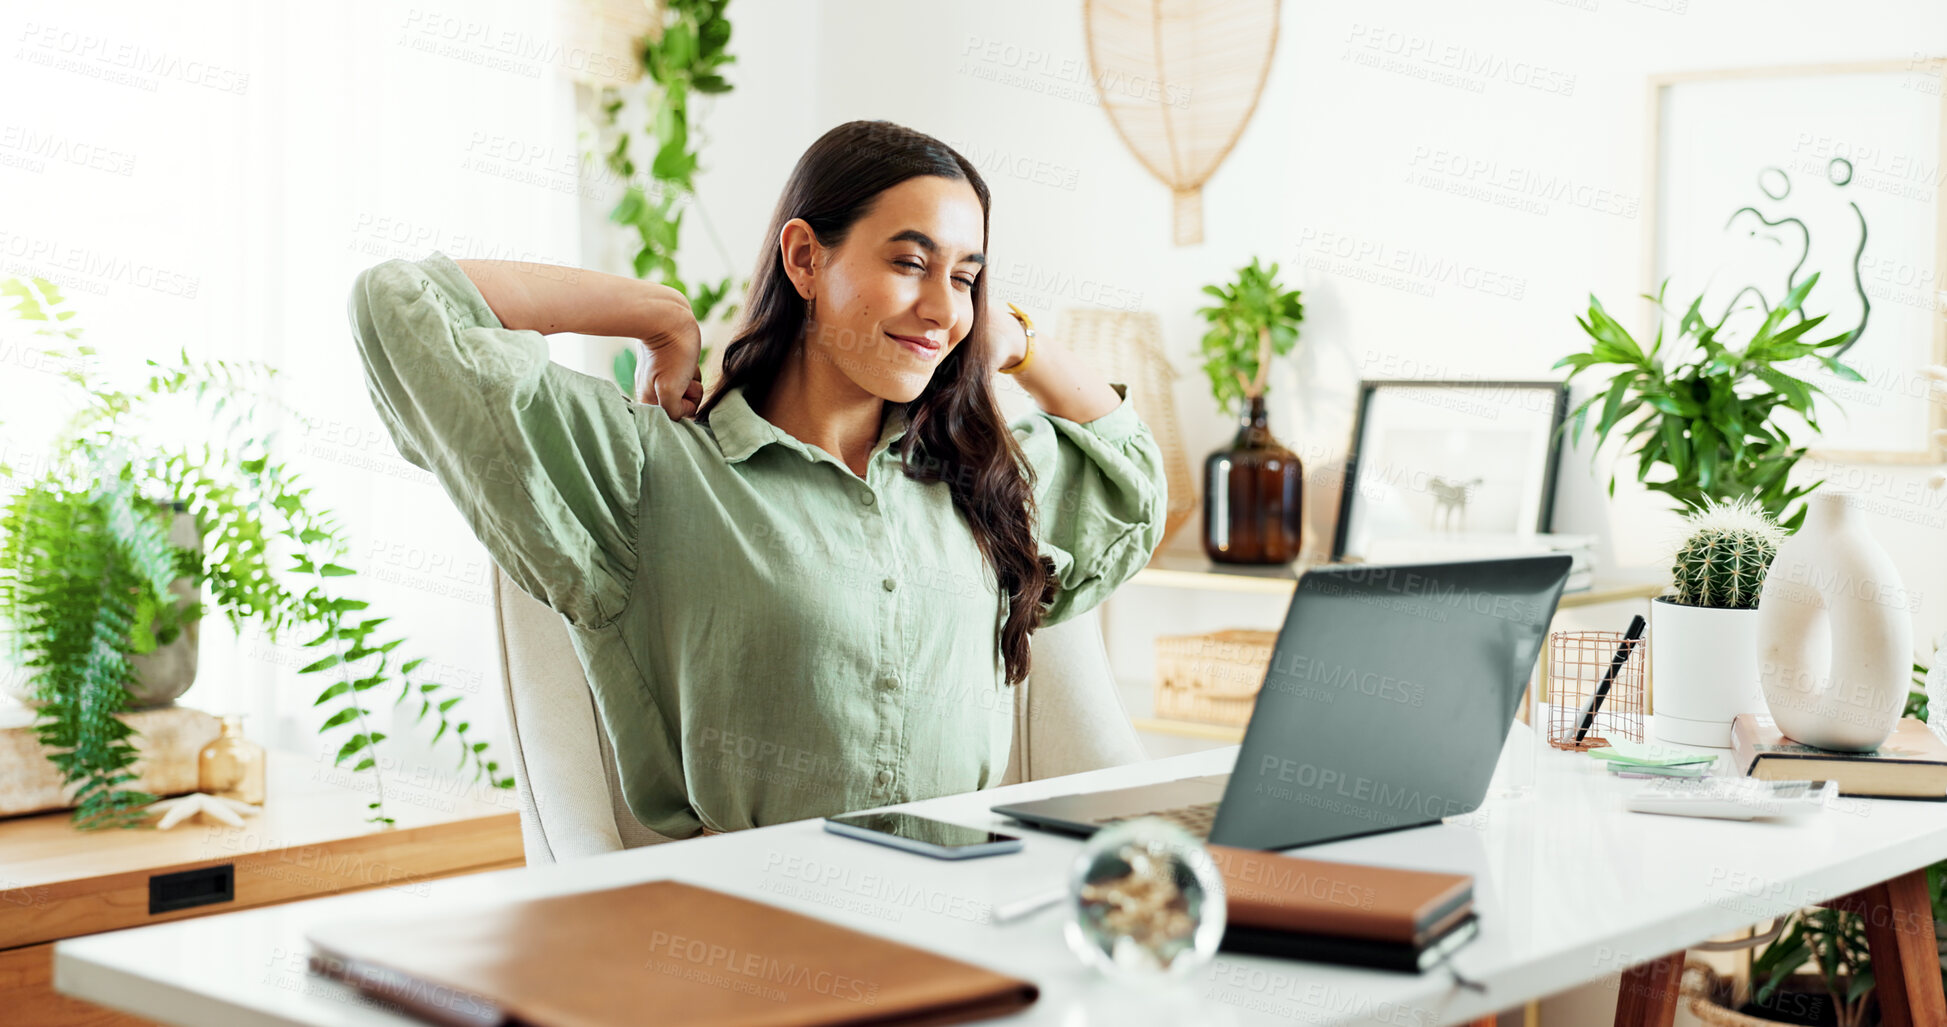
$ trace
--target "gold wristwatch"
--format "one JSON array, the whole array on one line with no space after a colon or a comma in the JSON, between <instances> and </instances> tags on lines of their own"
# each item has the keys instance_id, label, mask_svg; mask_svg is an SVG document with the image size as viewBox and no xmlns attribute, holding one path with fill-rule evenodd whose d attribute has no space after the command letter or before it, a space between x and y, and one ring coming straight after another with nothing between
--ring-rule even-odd
<instances>
[{"instance_id":1,"label":"gold wristwatch","mask_svg":"<svg viewBox=\"0 0 1947 1027\"><path fill-rule=\"evenodd\" d=\"M1029 365L1034 353L1034 341L1037 333L1031 318L1017 306L1010 302L1008 306L1011 314L1021 325L1024 330L1027 342L1022 357L1011 365L999 369L1002 374L1018 375Z\"/></svg>"}]
</instances>

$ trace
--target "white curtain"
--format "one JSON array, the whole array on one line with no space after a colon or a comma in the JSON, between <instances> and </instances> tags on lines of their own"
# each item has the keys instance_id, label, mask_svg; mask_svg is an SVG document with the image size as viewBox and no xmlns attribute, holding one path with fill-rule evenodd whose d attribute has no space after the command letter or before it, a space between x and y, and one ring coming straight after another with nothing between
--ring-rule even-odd
<instances>
[{"instance_id":1,"label":"white curtain","mask_svg":"<svg viewBox=\"0 0 1947 1027\"><path fill-rule=\"evenodd\" d=\"M62 284L109 365L134 376L144 357L175 353L265 361L280 370L275 398L310 421L280 417L281 455L307 479L316 502L336 512L352 542L348 588L408 639L400 654L425 657L442 682L466 695L459 709L478 737L497 741L501 725L487 558L439 487L397 455L370 406L348 331L345 302L355 272L381 260L430 254L579 264L577 131L571 71L589 56L562 33L554 2L479 0L436 7L407 2L304 3L237 2L196 4L11 5L0 26L10 58L0 63L0 276L41 275ZM316 776L326 777L342 731L321 740L311 702L325 682L294 673L314 652L256 637L230 638L211 617L203 638L202 671L184 703L215 712L244 712L253 738L316 759ZM0 372L0 453L30 454L43 444L58 405L49 375L25 365L13 326ZM449 773L458 754L446 739L433 751L404 714L388 727L382 762L402 768L399 803L443 803L455 788L420 769ZM383 723L391 715L390 692L372 693ZM560 358L572 363L581 348L564 342Z\"/></svg>"}]
</instances>

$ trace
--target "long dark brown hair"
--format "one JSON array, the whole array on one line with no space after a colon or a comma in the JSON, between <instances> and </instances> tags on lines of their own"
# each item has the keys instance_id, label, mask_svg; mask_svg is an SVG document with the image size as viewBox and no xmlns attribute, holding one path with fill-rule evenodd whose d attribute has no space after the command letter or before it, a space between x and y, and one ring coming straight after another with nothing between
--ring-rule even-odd
<instances>
[{"instance_id":1,"label":"long dark brown hair","mask_svg":"<svg viewBox=\"0 0 1947 1027\"><path fill-rule=\"evenodd\" d=\"M1039 555L1035 533L1034 472L1022 455L991 390L989 355L981 339L985 273L972 286L974 320L966 339L941 361L922 393L907 405L908 430L897 446L904 475L919 482L945 482L1010 608L998 639L1009 685L1025 679L1031 662L1029 639L1058 587L1051 563ZM729 389L741 386L752 407L759 408L805 332L808 307L785 272L778 242L786 224L797 217L805 220L822 246L837 248L885 190L911 178L928 175L969 182L982 206L982 250L986 250L990 191L974 166L949 146L928 135L887 121L854 121L833 128L808 148L793 170L776 207L746 294L743 315L723 355L722 374L695 415L702 421Z\"/></svg>"}]
</instances>

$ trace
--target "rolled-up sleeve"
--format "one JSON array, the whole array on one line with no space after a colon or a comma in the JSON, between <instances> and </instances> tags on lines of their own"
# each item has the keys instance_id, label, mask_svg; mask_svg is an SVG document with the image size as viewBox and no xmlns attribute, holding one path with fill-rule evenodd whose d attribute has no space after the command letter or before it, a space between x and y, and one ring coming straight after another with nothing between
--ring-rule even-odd
<instances>
[{"instance_id":1,"label":"rolled-up sleeve","mask_svg":"<svg viewBox=\"0 0 1947 1027\"><path fill-rule=\"evenodd\" d=\"M391 260L361 272L350 294L350 316L371 397L400 454L436 477L493 558L518 585L581 627L601 627L624 610L637 566L637 532L645 454L637 410L613 384L551 363L541 333L506 329L459 266L441 253L420 261Z\"/></svg>"},{"instance_id":2,"label":"rolled-up sleeve","mask_svg":"<svg viewBox=\"0 0 1947 1027\"><path fill-rule=\"evenodd\" d=\"M1163 535L1168 493L1161 452L1148 426L1137 417L1127 398L1127 385L1111 385L1124 400L1113 411L1085 424L1040 411L1016 421L1010 427L1035 473L1040 551L1052 560L1060 588L1043 621L1044 626L1060 623L1099 604L1147 563Z\"/></svg>"}]
</instances>

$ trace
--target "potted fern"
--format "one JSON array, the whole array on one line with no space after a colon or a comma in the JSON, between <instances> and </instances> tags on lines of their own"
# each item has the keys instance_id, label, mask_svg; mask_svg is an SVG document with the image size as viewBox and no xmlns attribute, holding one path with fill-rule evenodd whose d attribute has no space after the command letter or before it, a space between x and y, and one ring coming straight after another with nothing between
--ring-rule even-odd
<instances>
[{"instance_id":1,"label":"potted fern","mask_svg":"<svg viewBox=\"0 0 1947 1027\"><path fill-rule=\"evenodd\" d=\"M1275 356L1288 354L1297 342L1303 309L1299 290L1285 290L1278 281L1278 264L1262 267L1255 258L1231 282L1202 288L1218 301L1197 311L1209 326L1201 342L1205 371L1219 405L1242 416L1238 432L1229 447L1208 455L1204 475L1204 550L1211 560L1222 563L1271 564L1290 562L1300 556L1304 468L1296 455L1279 443L1269 431L1265 403L1270 365Z\"/></svg>"},{"instance_id":2,"label":"potted fern","mask_svg":"<svg viewBox=\"0 0 1947 1027\"><path fill-rule=\"evenodd\" d=\"M53 283L0 279L0 295L14 298L13 314L59 347L46 349L76 396L76 412L54 441L47 463L23 480L13 478L0 518L0 622L6 625L5 645L36 709L36 732L74 796L79 827L134 826L153 797L135 790L133 731L120 717L144 692L143 657L193 630L207 610L221 612L235 628L254 624L274 641L298 633L317 656L299 671L321 684L314 705L329 711L319 731L344 735L335 762L372 775L371 821L390 823L375 749L387 736L376 727L372 690L396 685L393 702L434 723L434 742L451 732L459 751L459 766L496 789L513 786L454 711L461 699L418 672L424 661L396 652L406 641L383 630L388 618L365 616L368 605L342 588L352 575L344 532L275 454L271 437L255 420L271 371L259 365L212 361L148 361L145 379L129 391L109 386ZM164 444L169 423L211 426L197 444Z\"/></svg>"}]
</instances>

